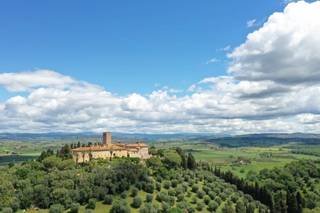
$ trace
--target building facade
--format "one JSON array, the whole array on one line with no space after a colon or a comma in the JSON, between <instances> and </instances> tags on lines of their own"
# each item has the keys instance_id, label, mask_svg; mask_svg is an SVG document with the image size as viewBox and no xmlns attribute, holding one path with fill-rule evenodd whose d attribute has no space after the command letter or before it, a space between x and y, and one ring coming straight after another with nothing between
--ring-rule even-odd
<instances>
[{"instance_id":1,"label":"building facade","mask_svg":"<svg viewBox=\"0 0 320 213\"><path fill-rule=\"evenodd\" d=\"M112 136L111 132L104 132L103 134L102 145L99 145L87 147L81 147L72 149L73 158L76 163L82 163L91 161L93 159L108 159L116 157L130 157L134 158L147 159L150 157L148 147L146 144L140 142L127 144L121 143L112 144Z\"/></svg>"}]
</instances>

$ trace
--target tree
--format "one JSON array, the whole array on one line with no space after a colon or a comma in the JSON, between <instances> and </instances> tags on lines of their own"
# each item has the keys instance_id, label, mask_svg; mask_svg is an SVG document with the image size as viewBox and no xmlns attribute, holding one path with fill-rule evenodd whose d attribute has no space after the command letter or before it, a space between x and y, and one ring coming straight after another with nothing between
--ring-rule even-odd
<instances>
[{"instance_id":1,"label":"tree","mask_svg":"<svg viewBox=\"0 0 320 213\"><path fill-rule=\"evenodd\" d=\"M204 207L205 206L203 202L197 202L196 207L196 208L198 211L202 211Z\"/></svg>"},{"instance_id":2,"label":"tree","mask_svg":"<svg viewBox=\"0 0 320 213\"><path fill-rule=\"evenodd\" d=\"M303 198L300 192L297 192L296 198L297 200L297 206L298 204L297 209L297 213L302 213L303 211L304 203Z\"/></svg>"},{"instance_id":3,"label":"tree","mask_svg":"<svg viewBox=\"0 0 320 213\"><path fill-rule=\"evenodd\" d=\"M180 155L174 150L169 150L164 152L164 159L163 161L167 168L177 168L181 166L181 162L182 162Z\"/></svg>"},{"instance_id":4,"label":"tree","mask_svg":"<svg viewBox=\"0 0 320 213\"><path fill-rule=\"evenodd\" d=\"M151 204L151 203L147 203L142 207L141 207L139 212L142 213L158 213L158 208Z\"/></svg>"},{"instance_id":5,"label":"tree","mask_svg":"<svg viewBox=\"0 0 320 213\"><path fill-rule=\"evenodd\" d=\"M161 159L157 156L152 156L152 157L146 160L146 162L147 166L151 168L156 169L160 168L162 165Z\"/></svg>"},{"instance_id":6,"label":"tree","mask_svg":"<svg viewBox=\"0 0 320 213\"><path fill-rule=\"evenodd\" d=\"M110 213L130 213L131 211L126 201L124 200L118 201L118 200L114 202L110 211Z\"/></svg>"},{"instance_id":7,"label":"tree","mask_svg":"<svg viewBox=\"0 0 320 213\"><path fill-rule=\"evenodd\" d=\"M183 213L183 210L179 208L178 208L174 207L176 208L171 208L169 211L169 213Z\"/></svg>"},{"instance_id":8,"label":"tree","mask_svg":"<svg viewBox=\"0 0 320 213\"><path fill-rule=\"evenodd\" d=\"M58 154L58 157L65 159L73 158L72 157L71 149L68 144L65 144L60 150Z\"/></svg>"},{"instance_id":9,"label":"tree","mask_svg":"<svg viewBox=\"0 0 320 213\"><path fill-rule=\"evenodd\" d=\"M131 205L133 208L139 208L141 206L142 202L141 198L139 196L135 196L137 197L134 197Z\"/></svg>"},{"instance_id":10,"label":"tree","mask_svg":"<svg viewBox=\"0 0 320 213\"><path fill-rule=\"evenodd\" d=\"M80 204L78 203L72 203L70 207L70 211L68 212L73 213L78 213L80 206Z\"/></svg>"},{"instance_id":11,"label":"tree","mask_svg":"<svg viewBox=\"0 0 320 213\"><path fill-rule=\"evenodd\" d=\"M153 195L151 194L147 194L146 197L146 202L152 202L153 198Z\"/></svg>"},{"instance_id":12,"label":"tree","mask_svg":"<svg viewBox=\"0 0 320 213\"><path fill-rule=\"evenodd\" d=\"M34 201L36 205L37 206L44 209L48 208L50 203L49 189L50 188L43 184L37 184L39 185L35 185L34 188L33 197L34 195Z\"/></svg>"},{"instance_id":13,"label":"tree","mask_svg":"<svg viewBox=\"0 0 320 213\"><path fill-rule=\"evenodd\" d=\"M192 169L190 170L196 169L197 166L196 163L194 156L190 153L188 154L187 163L188 169Z\"/></svg>"},{"instance_id":14,"label":"tree","mask_svg":"<svg viewBox=\"0 0 320 213\"><path fill-rule=\"evenodd\" d=\"M95 209L96 207L96 200L94 198L90 198L92 199L89 199L89 201L86 207L88 209Z\"/></svg>"},{"instance_id":15,"label":"tree","mask_svg":"<svg viewBox=\"0 0 320 213\"><path fill-rule=\"evenodd\" d=\"M131 196L134 197L137 195L139 190L135 187L133 187L131 191Z\"/></svg>"},{"instance_id":16,"label":"tree","mask_svg":"<svg viewBox=\"0 0 320 213\"><path fill-rule=\"evenodd\" d=\"M8 207L4 208L3 208L1 212L2 213L13 213L13 212L12 208Z\"/></svg>"},{"instance_id":17,"label":"tree","mask_svg":"<svg viewBox=\"0 0 320 213\"><path fill-rule=\"evenodd\" d=\"M113 199L111 195L105 195L103 203L109 205L111 205L113 201Z\"/></svg>"},{"instance_id":18,"label":"tree","mask_svg":"<svg viewBox=\"0 0 320 213\"><path fill-rule=\"evenodd\" d=\"M255 205L251 202L249 203L248 204L246 208L246 213L254 213L255 211Z\"/></svg>"},{"instance_id":19,"label":"tree","mask_svg":"<svg viewBox=\"0 0 320 213\"><path fill-rule=\"evenodd\" d=\"M202 199L205 195L205 192L201 190L198 190L197 194L198 198Z\"/></svg>"},{"instance_id":20,"label":"tree","mask_svg":"<svg viewBox=\"0 0 320 213\"><path fill-rule=\"evenodd\" d=\"M205 204L208 205L211 200L210 196L207 195L206 194L203 198Z\"/></svg>"},{"instance_id":21,"label":"tree","mask_svg":"<svg viewBox=\"0 0 320 213\"><path fill-rule=\"evenodd\" d=\"M242 200L238 200L236 203L236 213L246 213L246 208Z\"/></svg>"},{"instance_id":22,"label":"tree","mask_svg":"<svg viewBox=\"0 0 320 213\"><path fill-rule=\"evenodd\" d=\"M63 205L59 204L54 204L50 206L49 213L63 213L64 211L65 210Z\"/></svg>"},{"instance_id":23,"label":"tree","mask_svg":"<svg viewBox=\"0 0 320 213\"><path fill-rule=\"evenodd\" d=\"M218 207L218 205L216 201L212 200L211 200L208 205L208 209L210 212L214 212Z\"/></svg>"},{"instance_id":24,"label":"tree","mask_svg":"<svg viewBox=\"0 0 320 213\"><path fill-rule=\"evenodd\" d=\"M227 201L222 209L222 213L235 213L235 210L234 210L232 202L228 201Z\"/></svg>"},{"instance_id":25,"label":"tree","mask_svg":"<svg viewBox=\"0 0 320 213\"><path fill-rule=\"evenodd\" d=\"M298 206L296 196L294 193L288 192L287 193L287 203L288 207L287 211L291 213L297 213L298 209Z\"/></svg>"},{"instance_id":26,"label":"tree","mask_svg":"<svg viewBox=\"0 0 320 213\"><path fill-rule=\"evenodd\" d=\"M148 193L153 193L154 189L154 184L150 182L143 185L143 187L144 191Z\"/></svg>"},{"instance_id":27,"label":"tree","mask_svg":"<svg viewBox=\"0 0 320 213\"><path fill-rule=\"evenodd\" d=\"M181 167L185 169L189 168L188 167L186 156L184 151L179 147L178 148L177 146L176 151L180 156L181 158Z\"/></svg>"}]
</instances>

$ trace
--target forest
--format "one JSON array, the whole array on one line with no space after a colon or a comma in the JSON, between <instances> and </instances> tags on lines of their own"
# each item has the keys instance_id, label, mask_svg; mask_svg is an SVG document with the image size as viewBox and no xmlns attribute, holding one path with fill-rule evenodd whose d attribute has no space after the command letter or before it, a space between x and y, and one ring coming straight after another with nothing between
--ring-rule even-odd
<instances>
[{"instance_id":1,"label":"forest","mask_svg":"<svg viewBox=\"0 0 320 213\"><path fill-rule=\"evenodd\" d=\"M206 161L197 161L193 154L180 148L169 148L163 149L151 147L150 153L154 156L145 161L133 158L116 158L108 160L94 160L87 164L76 165L71 158L70 147L66 145L56 152L50 149L43 151L37 160L31 160L18 164L10 164L0 169L0 209L3 213L27 211L31 213L39 211L52 213L67 212L107 212L118 213L139 212L143 213L154 212L164 213L189 212L254 213L260 212L283 213L317 212L320 202L319 180L320 176L320 170L319 161L311 160L305 160L295 161L286 165L283 169L263 169L259 173L253 172L249 173L246 179L241 178L229 171L222 170L214 164Z\"/></svg>"}]
</instances>

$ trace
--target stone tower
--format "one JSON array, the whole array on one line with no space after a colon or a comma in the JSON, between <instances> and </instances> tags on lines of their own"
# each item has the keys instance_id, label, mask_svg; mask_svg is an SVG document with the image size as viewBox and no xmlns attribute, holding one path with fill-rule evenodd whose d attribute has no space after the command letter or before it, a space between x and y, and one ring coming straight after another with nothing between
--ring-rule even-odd
<instances>
[{"instance_id":1,"label":"stone tower","mask_svg":"<svg viewBox=\"0 0 320 213\"><path fill-rule=\"evenodd\" d=\"M108 146L110 146L112 143L112 136L111 132L103 132L103 145Z\"/></svg>"}]
</instances>

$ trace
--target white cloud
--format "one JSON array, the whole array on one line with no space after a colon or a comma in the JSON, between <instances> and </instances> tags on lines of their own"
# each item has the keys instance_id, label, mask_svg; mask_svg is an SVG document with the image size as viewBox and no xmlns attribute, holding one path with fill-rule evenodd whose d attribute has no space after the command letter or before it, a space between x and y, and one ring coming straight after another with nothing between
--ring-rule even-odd
<instances>
[{"instance_id":1,"label":"white cloud","mask_svg":"<svg viewBox=\"0 0 320 213\"><path fill-rule=\"evenodd\" d=\"M247 24L246 22L248 28L254 27L256 24L256 19L252 19L248 21L247 20Z\"/></svg>"},{"instance_id":2,"label":"white cloud","mask_svg":"<svg viewBox=\"0 0 320 213\"><path fill-rule=\"evenodd\" d=\"M220 51L229 52L227 51L231 50L232 46L231 48L231 45L228 45L222 48L217 49L217 51Z\"/></svg>"},{"instance_id":3,"label":"white cloud","mask_svg":"<svg viewBox=\"0 0 320 213\"><path fill-rule=\"evenodd\" d=\"M320 21L320 2L308 3L302 1L288 4L283 13L278 12L271 15L266 23L259 29L254 32L249 34L245 43L236 48L229 56L232 60L232 64L229 68L229 72L237 78L243 80L269 80L278 82L284 84L291 84L311 82L316 82L320 80Z\"/></svg>"},{"instance_id":4,"label":"white cloud","mask_svg":"<svg viewBox=\"0 0 320 213\"><path fill-rule=\"evenodd\" d=\"M10 91L19 92L23 90L23 94L15 95L0 103L0 131L5 132L37 132L60 131L101 131L107 129L112 131L133 132L193 132L232 133L237 134L259 132L319 132L320 124L320 71L319 67L320 55L319 24L320 2L311 3L299 2L289 4L282 13L274 13L261 28L248 35L247 40L229 54L231 61L229 69L229 75L206 78L190 86L188 93L177 93L170 88L164 87L145 95L134 93L123 96L112 94L100 86L81 81L54 71L44 70L0 74L0 85Z\"/></svg>"},{"instance_id":5,"label":"white cloud","mask_svg":"<svg viewBox=\"0 0 320 213\"><path fill-rule=\"evenodd\" d=\"M205 63L208 64L219 62L219 59L215 58L212 58L210 59Z\"/></svg>"},{"instance_id":6,"label":"white cloud","mask_svg":"<svg viewBox=\"0 0 320 213\"><path fill-rule=\"evenodd\" d=\"M38 71L31 72L9 73L2 73L1 76L0 80L0 84L10 91L24 91L32 89L43 86L50 87L64 87L67 83L67 85L72 84L75 82L71 77L65 76L59 73L48 70L36 70Z\"/></svg>"}]
</instances>

